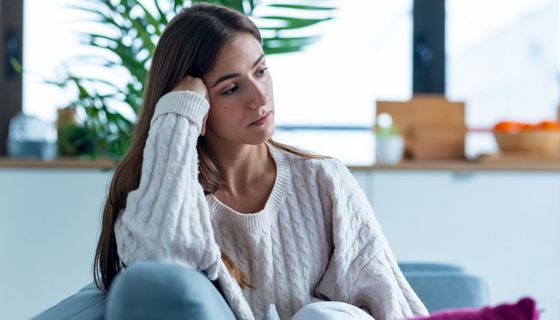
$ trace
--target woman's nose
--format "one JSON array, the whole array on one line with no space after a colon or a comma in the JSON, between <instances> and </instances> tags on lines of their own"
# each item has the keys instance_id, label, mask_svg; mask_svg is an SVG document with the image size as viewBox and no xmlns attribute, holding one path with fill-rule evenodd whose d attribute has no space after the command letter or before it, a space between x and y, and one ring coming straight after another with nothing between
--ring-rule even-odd
<instances>
[{"instance_id":1,"label":"woman's nose","mask_svg":"<svg viewBox=\"0 0 560 320\"><path fill-rule=\"evenodd\" d=\"M253 86L253 90L252 90L250 99L249 100L249 108L254 109L255 109L267 104L269 99L267 92L264 86L265 85L256 84L256 82Z\"/></svg>"}]
</instances>

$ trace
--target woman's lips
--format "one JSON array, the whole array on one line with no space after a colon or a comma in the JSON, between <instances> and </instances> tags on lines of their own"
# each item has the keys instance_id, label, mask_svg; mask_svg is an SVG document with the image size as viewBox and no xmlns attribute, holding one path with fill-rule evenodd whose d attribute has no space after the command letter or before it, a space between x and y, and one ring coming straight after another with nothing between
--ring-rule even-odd
<instances>
[{"instance_id":1,"label":"woman's lips","mask_svg":"<svg viewBox=\"0 0 560 320\"><path fill-rule=\"evenodd\" d=\"M272 113L272 111L267 112L267 113L257 120L251 123L250 126L255 126L262 125L266 123L270 117L270 116Z\"/></svg>"}]
</instances>

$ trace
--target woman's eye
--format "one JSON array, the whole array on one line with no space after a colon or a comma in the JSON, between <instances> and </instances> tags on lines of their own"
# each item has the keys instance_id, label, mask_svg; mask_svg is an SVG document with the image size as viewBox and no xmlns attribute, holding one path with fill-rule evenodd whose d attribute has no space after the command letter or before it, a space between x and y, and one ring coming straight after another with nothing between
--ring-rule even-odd
<instances>
[{"instance_id":1,"label":"woman's eye","mask_svg":"<svg viewBox=\"0 0 560 320\"><path fill-rule=\"evenodd\" d=\"M262 69L257 72L257 77L262 77L268 69L268 67L266 67Z\"/></svg>"},{"instance_id":2,"label":"woman's eye","mask_svg":"<svg viewBox=\"0 0 560 320\"><path fill-rule=\"evenodd\" d=\"M234 86L229 89L223 92L222 95L226 95L225 96L233 94L236 90L237 92L238 86Z\"/></svg>"}]
</instances>

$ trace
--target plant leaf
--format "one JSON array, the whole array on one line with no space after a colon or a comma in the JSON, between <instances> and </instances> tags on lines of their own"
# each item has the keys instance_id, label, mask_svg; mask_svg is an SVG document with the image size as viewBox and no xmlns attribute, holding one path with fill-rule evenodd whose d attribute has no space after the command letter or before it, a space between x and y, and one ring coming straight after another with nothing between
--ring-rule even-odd
<instances>
[{"instance_id":1,"label":"plant leaf","mask_svg":"<svg viewBox=\"0 0 560 320\"><path fill-rule=\"evenodd\" d=\"M283 30L296 29L308 27L318 23L324 22L333 19L330 17L319 19L301 18L297 18L282 16L263 16L257 18L268 20L283 22L283 26L267 27L262 27L259 29L266 30Z\"/></svg>"},{"instance_id":2,"label":"plant leaf","mask_svg":"<svg viewBox=\"0 0 560 320\"><path fill-rule=\"evenodd\" d=\"M296 4L267 4L268 7L278 8L282 8L299 10L326 11L331 11L339 9L337 7L317 6L310 5Z\"/></svg>"}]
</instances>

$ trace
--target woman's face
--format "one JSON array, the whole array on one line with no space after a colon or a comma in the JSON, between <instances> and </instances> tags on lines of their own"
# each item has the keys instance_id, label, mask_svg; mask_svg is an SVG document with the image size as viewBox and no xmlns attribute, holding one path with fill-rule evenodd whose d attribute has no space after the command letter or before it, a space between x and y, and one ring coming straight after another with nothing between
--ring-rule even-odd
<instances>
[{"instance_id":1,"label":"woman's face","mask_svg":"<svg viewBox=\"0 0 560 320\"><path fill-rule=\"evenodd\" d=\"M265 58L260 43L250 33L239 33L233 41L223 47L219 52L214 67L202 78L207 85L210 104L210 108L206 125L206 136L235 143L256 145L268 141L274 132L274 104L271 78L265 62Z\"/></svg>"}]
</instances>

